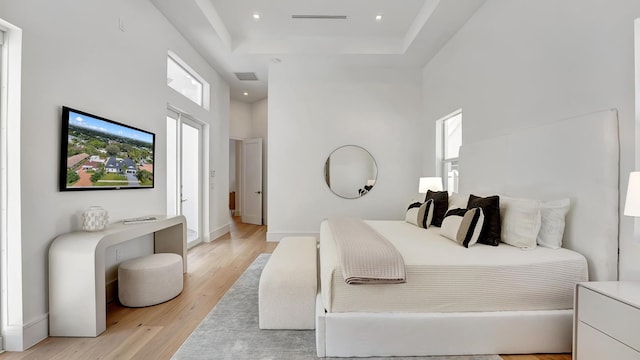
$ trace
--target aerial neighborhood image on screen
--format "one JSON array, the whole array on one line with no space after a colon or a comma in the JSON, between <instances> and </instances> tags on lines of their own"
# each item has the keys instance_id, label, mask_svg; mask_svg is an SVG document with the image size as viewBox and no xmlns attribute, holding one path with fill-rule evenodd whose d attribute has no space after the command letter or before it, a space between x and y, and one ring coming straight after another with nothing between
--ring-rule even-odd
<instances>
[{"instance_id":1,"label":"aerial neighborhood image on screen","mask_svg":"<svg viewBox=\"0 0 640 360\"><path fill-rule=\"evenodd\" d=\"M140 130L65 107L63 111L63 137L66 129L66 156L66 172L65 183L61 185L63 190L98 189L111 189L153 187L153 168L154 134Z\"/></svg>"}]
</instances>

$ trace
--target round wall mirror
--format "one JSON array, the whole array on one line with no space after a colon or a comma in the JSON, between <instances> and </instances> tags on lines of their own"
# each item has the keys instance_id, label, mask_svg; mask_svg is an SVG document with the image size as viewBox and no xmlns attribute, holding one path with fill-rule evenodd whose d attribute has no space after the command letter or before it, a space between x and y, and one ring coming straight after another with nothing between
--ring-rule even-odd
<instances>
[{"instance_id":1,"label":"round wall mirror","mask_svg":"<svg viewBox=\"0 0 640 360\"><path fill-rule=\"evenodd\" d=\"M377 165L372 155L362 147L354 145L345 145L336 149L330 154L325 163L325 181L333 193L343 198L352 199L358 198L363 196L373 189L377 178Z\"/></svg>"}]
</instances>

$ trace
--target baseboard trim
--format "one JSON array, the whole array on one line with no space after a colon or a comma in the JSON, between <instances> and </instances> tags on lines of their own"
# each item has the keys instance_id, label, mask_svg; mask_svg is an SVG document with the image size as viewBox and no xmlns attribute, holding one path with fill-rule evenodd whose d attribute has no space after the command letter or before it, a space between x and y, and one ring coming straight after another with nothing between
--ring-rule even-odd
<instances>
[{"instance_id":1,"label":"baseboard trim","mask_svg":"<svg viewBox=\"0 0 640 360\"><path fill-rule=\"evenodd\" d=\"M267 241L270 242L278 242L282 239L286 237L301 236L314 236L318 237L320 233L316 232L267 232Z\"/></svg>"},{"instance_id":2,"label":"baseboard trim","mask_svg":"<svg viewBox=\"0 0 640 360\"><path fill-rule=\"evenodd\" d=\"M230 232L230 228L229 224L227 224L209 233L209 241L212 241L218 239L218 238L223 236Z\"/></svg>"},{"instance_id":3,"label":"baseboard trim","mask_svg":"<svg viewBox=\"0 0 640 360\"><path fill-rule=\"evenodd\" d=\"M203 238L198 237L198 238L189 242L187 242L187 249L190 249L204 242L202 239Z\"/></svg>"},{"instance_id":4,"label":"baseboard trim","mask_svg":"<svg viewBox=\"0 0 640 360\"><path fill-rule=\"evenodd\" d=\"M4 346L6 351L24 351L40 342L48 337L48 314L44 314L32 321L22 326L8 325L4 331Z\"/></svg>"}]
</instances>

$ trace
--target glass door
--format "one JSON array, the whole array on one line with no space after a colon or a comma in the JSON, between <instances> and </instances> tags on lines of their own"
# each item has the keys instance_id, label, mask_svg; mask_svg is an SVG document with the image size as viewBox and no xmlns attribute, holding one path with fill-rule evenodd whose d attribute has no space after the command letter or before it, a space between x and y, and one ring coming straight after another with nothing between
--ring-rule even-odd
<instances>
[{"instance_id":1,"label":"glass door","mask_svg":"<svg viewBox=\"0 0 640 360\"><path fill-rule=\"evenodd\" d=\"M1 132L4 132L5 121L6 98L5 94L6 88L6 84L5 80L7 70L4 65L7 62L4 60L6 53L3 48L5 32L0 29L0 141L0 162L5 169L5 164L6 155L4 152L6 145L4 140L6 135ZM0 204L2 205L2 209L0 213L0 233L0 237L4 237L0 244L0 248L4 251L6 236L4 235L6 230L4 222L6 218L7 200L6 198L5 177L4 169L0 173ZM0 352L2 351L4 342L0 335ZM0 284L0 288L4 289L4 284ZM2 296L2 301L4 301L6 297ZM0 264L0 268L3 268L2 264ZM1 260L4 257L0 257Z\"/></svg>"},{"instance_id":2,"label":"glass door","mask_svg":"<svg viewBox=\"0 0 640 360\"><path fill-rule=\"evenodd\" d=\"M201 170L202 126L198 123L181 113L170 110L167 117L167 214L174 215L179 214L184 215L187 221L187 240L190 245L200 242L201 233L200 229L201 219L201 182L202 174Z\"/></svg>"}]
</instances>

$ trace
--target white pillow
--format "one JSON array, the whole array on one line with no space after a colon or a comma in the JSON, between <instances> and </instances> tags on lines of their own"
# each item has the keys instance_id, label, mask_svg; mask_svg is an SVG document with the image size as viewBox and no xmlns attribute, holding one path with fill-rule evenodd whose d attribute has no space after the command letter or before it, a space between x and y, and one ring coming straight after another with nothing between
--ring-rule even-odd
<instances>
[{"instance_id":1,"label":"white pillow","mask_svg":"<svg viewBox=\"0 0 640 360\"><path fill-rule=\"evenodd\" d=\"M537 244L554 249L558 249L562 246L562 242L565 226L565 219L570 207L570 198L552 201L543 202L541 206L541 226L537 238Z\"/></svg>"},{"instance_id":2,"label":"white pillow","mask_svg":"<svg viewBox=\"0 0 640 360\"><path fill-rule=\"evenodd\" d=\"M445 237L455 241L461 245L468 248L474 245L477 241L480 235L484 221L484 214L481 208L474 208L472 209L456 209L447 213L441 225L440 234Z\"/></svg>"},{"instance_id":3,"label":"white pillow","mask_svg":"<svg viewBox=\"0 0 640 360\"><path fill-rule=\"evenodd\" d=\"M451 193L449 196L448 210L461 208L462 209L466 209L468 203L469 195L470 194Z\"/></svg>"},{"instance_id":4,"label":"white pillow","mask_svg":"<svg viewBox=\"0 0 640 360\"><path fill-rule=\"evenodd\" d=\"M501 195L500 200L501 228L501 241L510 245L525 249L532 249L536 247L536 240L541 227L541 201L528 199L512 198Z\"/></svg>"}]
</instances>

